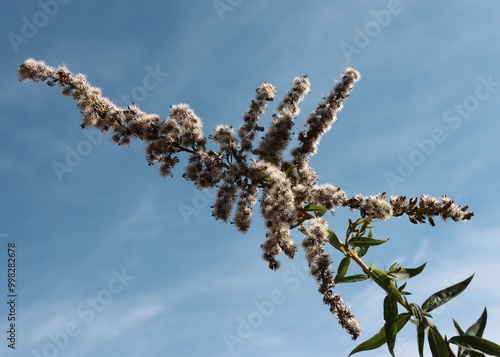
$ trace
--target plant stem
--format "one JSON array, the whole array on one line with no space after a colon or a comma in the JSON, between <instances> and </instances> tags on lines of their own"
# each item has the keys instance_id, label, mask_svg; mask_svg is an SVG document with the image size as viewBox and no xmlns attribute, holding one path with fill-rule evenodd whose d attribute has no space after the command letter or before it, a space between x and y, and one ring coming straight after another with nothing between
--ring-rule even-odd
<instances>
[{"instance_id":1,"label":"plant stem","mask_svg":"<svg viewBox=\"0 0 500 357\"><path fill-rule=\"evenodd\" d=\"M351 248L348 244L343 244L346 253L345 254L347 255L357 263L362 269L365 274L371 277L371 268L357 255L356 251ZM401 301L399 297L395 296L396 297L396 301L407 310L407 311L413 315L412 311L409 306L407 302L403 301ZM391 292L387 290L385 286L382 285L382 283L375 279L372 280L378 285L385 291L390 294L391 294Z\"/></svg>"}]
</instances>

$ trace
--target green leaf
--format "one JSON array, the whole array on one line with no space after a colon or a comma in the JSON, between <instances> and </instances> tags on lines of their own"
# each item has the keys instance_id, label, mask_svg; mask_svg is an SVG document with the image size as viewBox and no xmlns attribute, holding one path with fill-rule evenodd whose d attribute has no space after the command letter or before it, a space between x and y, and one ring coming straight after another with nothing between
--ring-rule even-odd
<instances>
[{"instance_id":1,"label":"green leaf","mask_svg":"<svg viewBox=\"0 0 500 357\"><path fill-rule=\"evenodd\" d=\"M359 257L361 258L362 257L366 254L369 248L368 246L360 246L362 247L358 247L356 252L358 256Z\"/></svg>"},{"instance_id":2,"label":"green leaf","mask_svg":"<svg viewBox=\"0 0 500 357\"><path fill-rule=\"evenodd\" d=\"M352 259L348 256L347 256L343 258L339 264L338 271L336 276L334 279L335 283L344 278L348 270L351 260Z\"/></svg>"},{"instance_id":3,"label":"green leaf","mask_svg":"<svg viewBox=\"0 0 500 357\"><path fill-rule=\"evenodd\" d=\"M397 287L394 284L388 275L384 271L377 269L372 269L370 272L370 277L380 286L388 293L394 296L401 304L405 305L406 303Z\"/></svg>"},{"instance_id":4,"label":"green leaf","mask_svg":"<svg viewBox=\"0 0 500 357\"><path fill-rule=\"evenodd\" d=\"M391 279L396 281L408 279L413 277L421 273L427 264L425 263L420 266L416 268L406 268L400 267L393 272L389 271L391 278Z\"/></svg>"},{"instance_id":5,"label":"green leaf","mask_svg":"<svg viewBox=\"0 0 500 357\"><path fill-rule=\"evenodd\" d=\"M355 274L357 275L346 276L341 279L334 281L337 283L351 283L361 281L368 279L368 276L364 274Z\"/></svg>"},{"instance_id":6,"label":"green leaf","mask_svg":"<svg viewBox=\"0 0 500 357\"><path fill-rule=\"evenodd\" d=\"M353 247L368 247L382 244L388 241L389 239L382 240L364 237L354 237L350 239L348 244Z\"/></svg>"},{"instance_id":7,"label":"green leaf","mask_svg":"<svg viewBox=\"0 0 500 357\"><path fill-rule=\"evenodd\" d=\"M337 236L333 230L329 229L328 228L329 238L329 243L335 248L343 253L345 253L345 249L342 243Z\"/></svg>"},{"instance_id":8,"label":"green leaf","mask_svg":"<svg viewBox=\"0 0 500 357\"><path fill-rule=\"evenodd\" d=\"M464 333L463 329L459 326L458 322L454 319L453 318L453 322L456 330L459 335L463 335Z\"/></svg>"},{"instance_id":9,"label":"green leaf","mask_svg":"<svg viewBox=\"0 0 500 357\"><path fill-rule=\"evenodd\" d=\"M485 354L495 356L500 356L500 345L490 341L478 336L466 335L460 336L455 336L450 339L449 342L457 345L466 349Z\"/></svg>"},{"instance_id":10,"label":"green leaf","mask_svg":"<svg viewBox=\"0 0 500 357\"><path fill-rule=\"evenodd\" d=\"M394 348L396 339L396 335L398 331L397 316L398 318L398 309L397 302L394 296L390 295L387 295L384 300L384 322L385 320L384 328L386 336L386 341L390 354L395 357L394 352Z\"/></svg>"},{"instance_id":11,"label":"green leaf","mask_svg":"<svg viewBox=\"0 0 500 357\"><path fill-rule=\"evenodd\" d=\"M483 334L486 326L487 318L487 311L485 307L483 311L483 312L477 321L466 330L465 333L466 335L470 335L482 337Z\"/></svg>"},{"instance_id":12,"label":"green leaf","mask_svg":"<svg viewBox=\"0 0 500 357\"><path fill-rule=\"evenodd\" d=\"M465 333L461 327L455 319L453 319L453 323L458 334L460 335L464 335ZM457 353L457 357L465 357L469 355L470 354L466 352L467 350L461 347L459 347Z\"/></svg>"},{"instance_id":13,"label":"green leaf","mask_svg":"<svg viewBox=\"0 0 500 357\"><path fill-rule=\"evenodd\" d=\"M431 325L429 328L428 337L428 341L431 352L433 357L444 357L449 356L447 347L445 342L443 338L437 329L436 325Z\"/></svg>"},{"instance_id":14,"label":"green leaf","mask_svg":"<svg viewBox=\"0 0 500 357\"><path fill-rule=\"evenodd\" d=\"M349 355L350 356L358 352L372 350L382 346L386 341L385 329L383 326L378 333L370 338L359 345L354 349L353 349ZM402 313L397 316L397 331L399 332L406 324L409 320L411 316L409 313Z\"/></svg>"},{"instance_id":15,"label":"green leaf","mask_svg":"<svg viewBox=\"0 0 500 357\"><path fill-rule=\"evenodd\" d=\"M383 345L386 341L385 330L383 326L380 331L369 339L365 341L352 350L349 356L359 352L371 350L378 348Z\"/></svg>"},{"instance_id":16,"label":"green leaf","mask_svg":"<svg viewBox=\"0 0 500 357\"><path fill-rule=\"evenodd\" d=\"M369 339L365 341L352 350L350 354L347 356L350 356L356 353L364 351L372 350L378 348L383 345L386 341L384 328L383 327L380 331Z\"/></svg>"},{"instance_id":17,"label":"green leaf","mask_svg":"<svg viewBox=\"0 0 500 357\"><path fill-rule=\"evenodd\" d=\"M440 306L444 304L458 295L466 288L474 276L474 274L468 278L461 282L439 291L430 296L422 305L422 310L425 312L429 312Z\"/></svg>"},{"instance_id":18,"label":"green leaf","mask_svg":"<svg viewBox=\"0 0 500 357\"><path fill-rule=\"evenodd\" d=\"M284 171L285 176L289 176L288 175L291 171L297 167L297 165L293 165L291 166L287 169L285 171L285 173Z\"/></svg>"},{"instance_id":19,"label":"green leaf","mask_svg":"<svg viewBox=\"0 0 500 357\"><path fill-rule=\"evenodd\" d=\"M307 211L311 211L315 212L316 216L319 217L323 216L327 211L322 205L310 204L309 204L304 207L304 209Z\"/></svg>"},{"instance_id":20,"label":"green leaf","mask_svg":"<svg viewBox=\"0 0 500 357\"><path fill-rule=\"evenodd\" d=\"M405 283L398 287L398 289L401 293L403 295L412 295L412 293L405 291L404 290L407 284L406 281Z\"/></svg>"},{"instance_id":21,"label":"green leaf","mask_svg":"<svg viewBox=\"0 0 500 357\"><path fill-rule=\"evenodd\" d=\"M427 328L427 320L425 320L421 323L417 323L417 340L418 346L419 356L422 357L424 356L423 352L424 352L425 332Z\"/></svg>"}]
</instances>

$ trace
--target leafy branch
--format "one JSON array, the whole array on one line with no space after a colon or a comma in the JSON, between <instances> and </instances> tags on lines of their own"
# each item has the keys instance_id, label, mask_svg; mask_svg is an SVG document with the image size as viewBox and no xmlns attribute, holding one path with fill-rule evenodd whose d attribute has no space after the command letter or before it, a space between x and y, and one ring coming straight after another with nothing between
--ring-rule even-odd
<instances>
[{"instance_id":1,"label":"leafy branch","mask_svg":"<svg viewBox=\"0 0 500 357\"><path fill-rule=\"evenodd\" d=\"M397 334L410 320L416 327L419 355L423 356L423 350L426 332L428 337L428 342L432 355L436 357L456 357L449 344L459 345L458 357L481 357L485 355L500 356L500 346L482 338L486 324L487 316L486 307L480 318L464 332L453 319L458 335L448 339L440 333L436 326L428 319L433 317L430 312L443 305L457 296L465 290L473 278L474 274L462 281L432 294L420 305L408 301L407 296L412 294L405 290L406 282L398 287L397 282L415 277L424 270L426 263L416 268L406 268L397 263L392 264L386 271L374 268L372 262L369 266L361 259L367 252L369 247L385 244L388 240L373 239L372 218L361 218L354 222L349 221L345 242L341 242L337 237L334 232L330 230L330 244L345 256L340 262L337 270L336 283L350 283L370 279L383 289L387 294L383 302L383 309L384 325L378 333L356 347L350 354L375 349L385 344L393 357ZM347 276L349 265L351 260L360 266L364 274ZM406 311L399 314L398 304Z\"/></svg>"}]
</instances>

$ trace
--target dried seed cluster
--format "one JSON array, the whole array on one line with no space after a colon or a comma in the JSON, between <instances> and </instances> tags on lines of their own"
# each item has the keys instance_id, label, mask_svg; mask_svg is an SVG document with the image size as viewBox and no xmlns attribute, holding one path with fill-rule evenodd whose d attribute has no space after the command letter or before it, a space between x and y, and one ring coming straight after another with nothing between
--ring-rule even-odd
<instances>
[{"instance_id":1,"label":"dried seed cluster","mask_svg":"<svg viewBox=\"0 0 500 357\"><path fill-rule=\"evenodd\" d=\"M331 127L360 74L355 70L347 67L341 79L305 121L304 128L298 132L296 147L290 150L291 159L286 161L283 156L291 141L294 122L300 111L299 104L310 90L310 83L307 76L295 77L293 86L280 103L269 127L258 144L255 145L257 134L265 129L257 124L269 102L274 100L277 89L266 81L256 91L256 95L243 117L243 123L236 132L231 125L219 125L209 138L218 146L218 150L207 150L201 120L187 104L171 105L171 115L163 121L155 114L142 112L135 104L122 109L103 96L100 89L91 86L83 75L70 73L66 67L53 68L40 61L28 59L17 70L19 79L46 82L49 86L60 85L63 94L74 98L83 116L82 127L92 126L102 131L111 131L113 140L119 144L128 144L133 137L145 141L146 159L150 165L158 163L161 176L171 176L173 167L179 162L177 153L188 152L188 161L183 177L192 182L200 189L218 188L212 214L218 220L234 223L239 231L245 232L249 229L254 206L261 188L260 211L267 227L266 240L262 245L263 257L271 269L279 269L280 263L276 258L282 251L291 259L298 249L291 235L291 229L300 225L305 237L302 243L311 272L317 281L324 302L354 340L360 333L359 324L340 296L333 294L334 281L330 257L324 246L328 241L328 228L326 220L309 215L307 205L319 205L333 212L339 205L359 211L362 217L385 219L406 214L412 223L423 223L427 220L434 226L433 216L456 221L470 219L473 215L466 206L458 206L445 195L439 199L425 195L418 199L407 199L403 196L386 199L385 193L369 196L356 195L350 198L338 187L330 184L318 185L316 172L309 166L309 157L316 153L321 138Z\"/></svg>"}]
</instances>

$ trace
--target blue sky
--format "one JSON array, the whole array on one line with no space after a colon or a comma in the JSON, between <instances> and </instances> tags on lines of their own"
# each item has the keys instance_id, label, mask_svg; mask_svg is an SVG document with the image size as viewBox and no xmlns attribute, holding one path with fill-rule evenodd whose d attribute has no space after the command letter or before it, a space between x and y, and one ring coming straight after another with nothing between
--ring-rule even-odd
<instances>
[{"instance_id":1,"label":"blue sky","mask_svg":"<svg viewBox=\"0 0 500 357\"><path fill-rule=\"evenodd\" d=\"M333 2L329 1L202 0L196 1L119 1L44 0L38 1L4 1L1 6L1 69L0 224L0 265L7 266L7 244L15 241L17 258L16 351L9 349L3 336L0 343L1 356L124 356L346 356L355 346L323 304L314 281L308 276L302 253L273 273L260 258L265 231L257 213L250 231L243 236L232 226L213 221L211 216L212 192L199 193L181 177L182 164L167 181L145 162L141 141L121 148L111 142L108 135L80 128L80 114L74 103L46 85L18 82L14 69L30 56L86 75L91 83L102 88L104 95L126 106L127 96L144 110L168 117L170 104L188 103L203 120L206 136L219 124L238 125L258 86L266 80L277 86L279 99L289 90L295 75L309 75L313 89L304 101L298 127L347 66L355 67L363 75L312 162L322 183L332 182L351 194L436 195L446 194L475 211L475 217L467 223L437 222L436 227L411 225L405 217L375 224L375 235L392 238L388 244L366 256L381 268L397 261L412 267L428 261L426 271L408 283L415 302L421 303L429 294L477 273L468 290L435 313L437 327L449 336L454 335L452 316L465 328L475 321L486 305L490 316L484 337L498 340L500 312L497 273L500 228L498 224L500 101L499 3L495 1L472 2L372 1ZM384 294L369 282L336 288L362 323L361 342L375 333L384 324L380 308ZM417 356L413 327L402 331L396 350L400 356ZM8 330L6 273L0 275L0 331ZM341 210L328 218L332 228L342 235L352 214ZM67 165L68 152L81 152L70 171L58 176L54 170L55 163ZM389 356L384 348L363 355ZM223 336L239 336L239 341L228 345ZM144 82L147 75L156 79L146 91ZM189 206L194 213L186 218L181 210ZM245 331L249 318L254 326ZM269 121L272 105L263 121Z\"/></svg>"}]
</instances>

